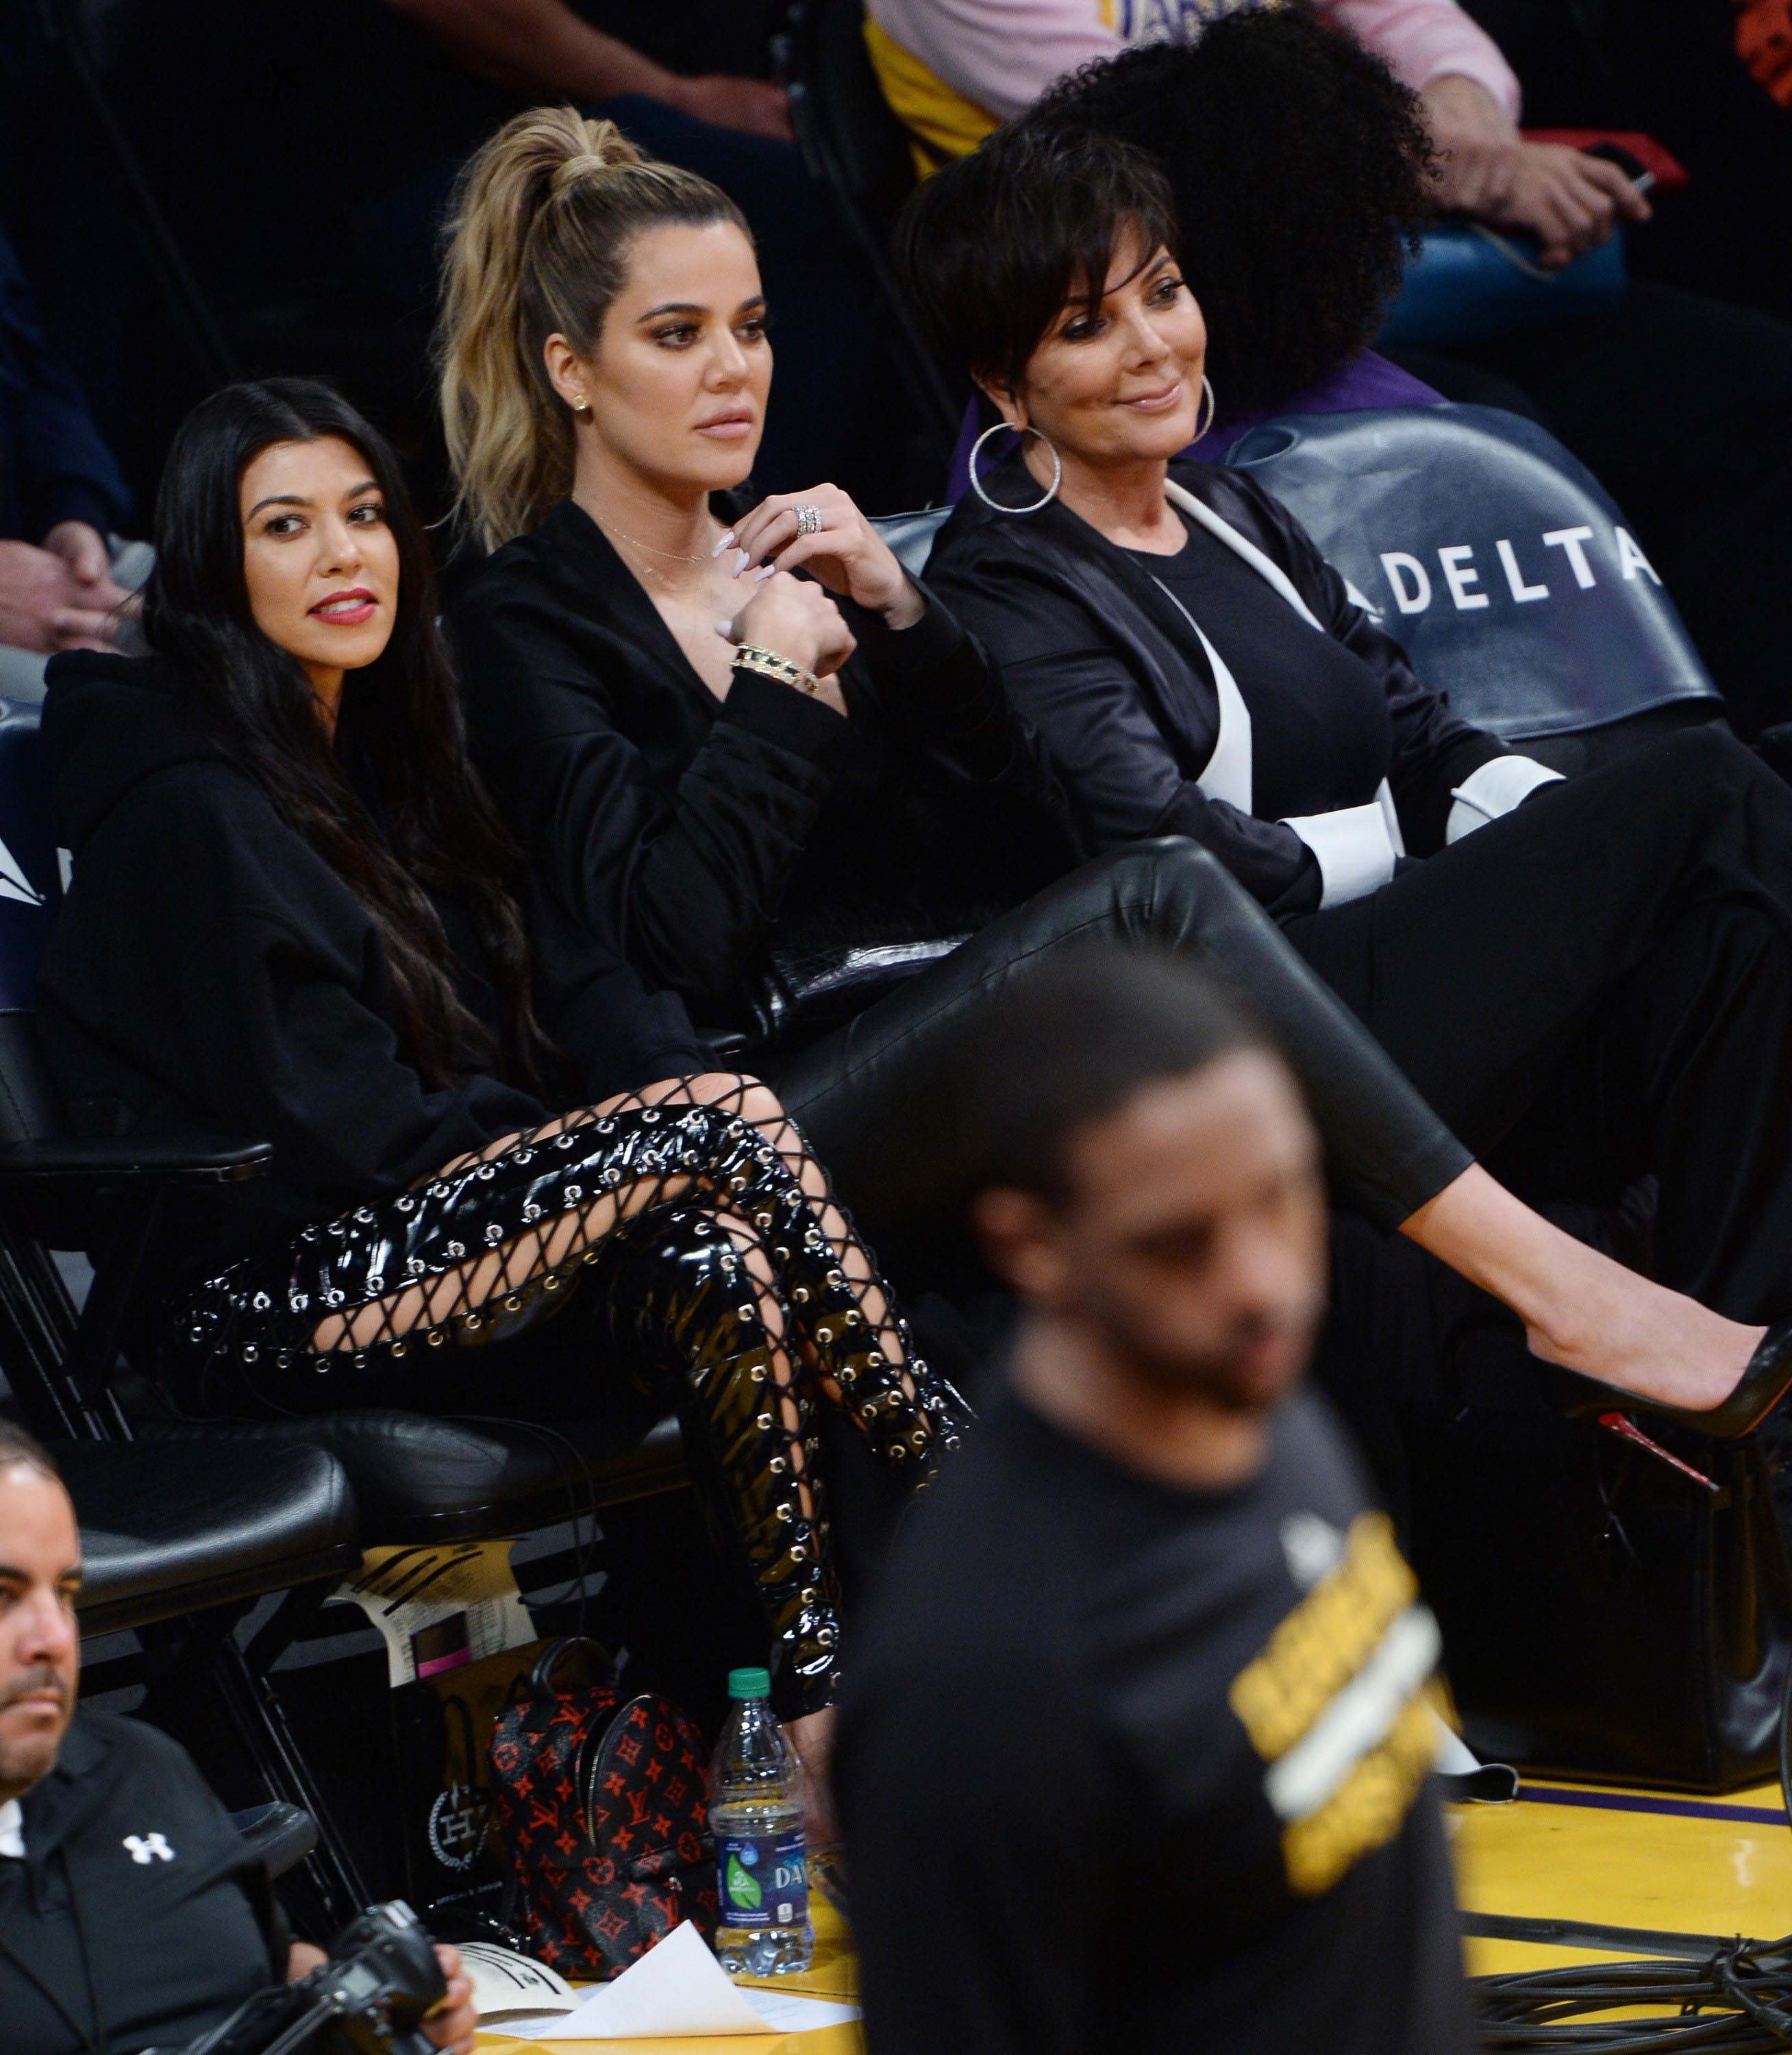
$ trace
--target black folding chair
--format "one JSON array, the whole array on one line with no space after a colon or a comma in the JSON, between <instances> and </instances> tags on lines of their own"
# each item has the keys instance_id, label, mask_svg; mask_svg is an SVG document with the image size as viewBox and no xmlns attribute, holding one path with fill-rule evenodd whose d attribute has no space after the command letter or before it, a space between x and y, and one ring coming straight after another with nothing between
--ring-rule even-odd
<instances>
[{"instance_id":1,"label":"black folding chair","mask_svg":"<svg viewBox=\"0 0 1792 2055\"><path fill-rule=\"evenodd\" d=\"M793 126L807 169L828 191L850 236L864 256L899 345L894 353L900 373L921 418L949 450L957 437L969 389L949 374L933 353L894 274L888 255L890 234L897 214L916 181L906 132L884 99L863 40L864 10L861 0L799 0L790 14L784 46Z\"/></svg>"}]
</instances>

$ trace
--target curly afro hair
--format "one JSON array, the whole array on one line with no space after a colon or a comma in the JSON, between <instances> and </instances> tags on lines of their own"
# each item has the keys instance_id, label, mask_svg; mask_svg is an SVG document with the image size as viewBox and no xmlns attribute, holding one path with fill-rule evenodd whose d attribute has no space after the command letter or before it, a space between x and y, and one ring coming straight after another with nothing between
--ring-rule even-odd
<instances>
[{"instance_id":1,"label":"curly afro hair","mask_svg":"<svg viewBox=\"0 0 1792 2055\"><path fill-rule=\"evenodd\" d=\"M1085 67L1062 82L1020 119L1019 128L1096 128L1150 152L1166 173L1180 228L1180 262L1210 328L1207 368L1227 412L1282 405L1372 341L1419 231L1432 214L1433 152L1415 97L1348 36L1327 29L1296 6L1233 14L1208 27L1196 41L1148 44Z\"/></svg>"}]
</instances>

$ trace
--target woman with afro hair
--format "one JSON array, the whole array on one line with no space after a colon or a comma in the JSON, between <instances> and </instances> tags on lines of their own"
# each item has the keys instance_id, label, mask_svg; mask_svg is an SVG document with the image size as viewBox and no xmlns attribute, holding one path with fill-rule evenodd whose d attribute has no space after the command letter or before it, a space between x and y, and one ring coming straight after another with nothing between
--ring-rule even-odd
<instances>
[{"instance_id":1,"label":"woman with afro hair","mask_svg":"<svg viewBox=\"0 0 1792 2055\"><path fill-rule=\"evenodd\" d=\"M1209 371L1221 411L1194 452L1214 462L1249 428L1273 414L1439 403L1439 392L1369 348L1432 209L1432 149L1416 98L1357 42L1295 10L1242 11L1211 25L1197 41L1150 42L1083 68L1059 83L1025 118L1028 128L1096 128L1151 152L1164 170L1183 233L1183 276L1208 320ZM970 426L954 456L953 498L968 488L967 454L980 421ZM1495 401L1530 410L1516 391Z\"/></svg>"},{"instance_id":2,"label":"woman with afro hair","mask_svg":"<svg viewBox=\"0 0 1792 2055\"><path fill-rule=\"evenodd\" d=\"M1555 433L1611 491L1676 602L1739 731L1748 736L1792 716L1792 684L1778 605L1779 572L1792 544L1792 326L1769 315L1640 280L1612 307L1438 349L1400 346L1387 357L1371 350L1418 234L1444 196L1423 102L1360 44L1297 6L1248 10L1211 24L1197 40L1143 44L1066 77L1021 118L1026 130L1098 130L1149 152L1169 179L1186 278L1210 329L1208 367L1219 411L1194 454L1217 463L1248 428L1273 415L1469 400L1528 415ZM965 490L969 433L954 457L952 497Z\"/></svg>"}]
</instances>

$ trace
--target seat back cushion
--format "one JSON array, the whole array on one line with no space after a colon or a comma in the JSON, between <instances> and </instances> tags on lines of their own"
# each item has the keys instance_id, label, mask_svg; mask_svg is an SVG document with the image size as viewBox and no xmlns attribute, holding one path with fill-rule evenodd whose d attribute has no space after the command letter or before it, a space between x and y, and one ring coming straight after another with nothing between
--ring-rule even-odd
<instances>
[{"instance_id":1,"label":"seat back cushion","mask_svg":"<svg viewBox=\"0 0 1792 2055\"><path fill-rule=\"evenodd\" d=\"M50 818L38 729L38 708L0 699L0 1142L37 1138L67 1131L62 1108L44 1066L32 1018L35 980L62 886L58 854Z\"/></svg>"},{"instance_id":2,"label":"seat back cushion","mask_svg":"<svg viewBox=\"0 0 1792 2055\"><path fill-rule=\"evenodd\" d=\"M1447 693L1459 714L1509 740L1584 732L1676 701L1703 701L1719 712L1722 702L1667 593L1620 510L1585 467L1541 427L1500 409L1455 405L1282 417L1252 429L1228 452L1228 464L1252 474L1301 522L1376 622L1403 645L1421 678Z\"/></svg>"},{"instance_id":3,"label":"seat back cushion","mask_svg":"<svg viewBox=\"0 0 1792 2055\"><path fill-rule=\"evenodd\" d=\"M37 707L0 699L0 1013L30 1011L37 972L61 885L41 756Z\"/></svg>"},{"instance_id":4,"label":"seat back cushion","mask_svg":"<svg viewBox=\"0 0 1792 2055\"><path fill-rule=\"evenodd\" d=\"M948 506L875 518L872 524L910 575L917 578L922 575L938 531L952 511Z\"/></svg>"}]
</instances>

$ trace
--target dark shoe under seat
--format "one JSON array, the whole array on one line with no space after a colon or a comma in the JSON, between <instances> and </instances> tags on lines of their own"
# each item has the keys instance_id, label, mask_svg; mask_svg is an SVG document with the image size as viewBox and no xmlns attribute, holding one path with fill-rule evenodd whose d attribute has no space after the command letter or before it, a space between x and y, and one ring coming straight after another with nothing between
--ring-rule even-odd
<instances>
[{"instance_id":1,"label":"dark shoe under seat","mask_svg":"<svg viewBox=\"0 0 1792 2055\"><path fill-rule=\"evenodd\" d=\"M78 1517L85 1574L78 1617L86 1635L132 1627L353 1570L361 1559L360 1522L354 1495L343 1466L324 1448L289 1442L246 1447L233 1437L195 1438L178 1450L156 1442L61 1443L53 1449Z\"/></svg>"},{"instance_id":2,"label":"dark shoe under seat","mask_svg":"<svg viewBox=\"0 0 1792 2055\"><path fill-rule=\"evenodd\" d=\"M266 1422L143 1422L138 1431L157 1441L231 1438L254 1446L320 1448L339 1461L352 1481L365 1545L422 1544L524 1531L570 1515L677 1488L687 1481L684 1451L676 1420L610 1418L542 1425L517 1420L440 1417L395 1410L365 1408Z\"/></svg>"}]
</instances>

